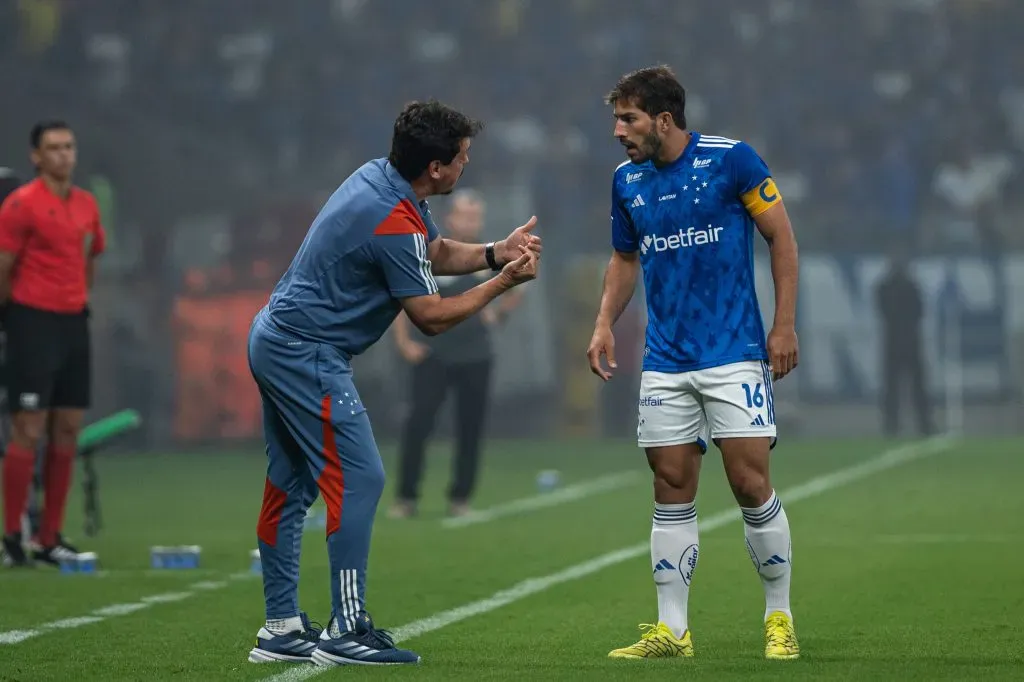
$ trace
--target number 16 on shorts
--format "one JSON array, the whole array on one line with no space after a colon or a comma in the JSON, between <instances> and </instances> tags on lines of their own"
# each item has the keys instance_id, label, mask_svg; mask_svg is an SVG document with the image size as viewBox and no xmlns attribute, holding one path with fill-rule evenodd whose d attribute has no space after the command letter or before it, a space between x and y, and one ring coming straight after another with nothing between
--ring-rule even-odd
<instances>
[{"instance_id":1,"label":"number 16 on shorts","mask_svg":"<svg viewBox=\"0 0 1024 682\"><path fill-rule=\"evenodd\" d=\"M744 402L748 412L751 416L750 427L775 425L775 418L772 391L772 381L768 363L762 362L761 367L762 376L760 381L749 381L740 383Z\"/></svg>"},{"instance_id":2,"label":"number 16 on shorts","mask_svg":"<svg viewBox=\"0 0 1024 682\"><path fill-rule=\"evenodd\" d=\"M762 389L762 383L749 384L748 382L741 385L745 395L746 407L750 410L761 410L765 405L765 398ZM774 414L768 413L768 421L764 416L760 411L751 421L750 425L756 427L762 427L774 423Z\"/></svg>"},{"instance_id":3,"label":"number 16 on shorts","mask_svg":"<svg viewBox=\"0 0 1024 682\"><path fill-rule=\"evenodd\" d=\"M747 408L762 408L764 405L764 398L762 392L762 383L755 383L752 388L750 383L743 383L742 387L745 393Z\"/></svg>"}]
</instances>

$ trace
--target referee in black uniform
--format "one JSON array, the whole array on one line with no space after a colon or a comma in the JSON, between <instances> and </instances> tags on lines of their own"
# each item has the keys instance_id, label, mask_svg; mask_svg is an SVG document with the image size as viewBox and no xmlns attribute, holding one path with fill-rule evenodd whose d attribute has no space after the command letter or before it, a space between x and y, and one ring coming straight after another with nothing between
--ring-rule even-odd
<instances>
[{"instance_id":1,"label":"referee in black uniform","mask_svg":"<svg viewBox=\"0 0 1024 682\"><path fill-rule=\"evenodd\" d=\"M399 483L396 501L389 514L392 518L406 518L416 514L427 442L434 428L437 415L450 390L455 396L455 449L451 482L448 490L449 514L455 517L467 513L476 481L484 423L488 410L494 358L490 334L521 301L521 290L517 289L442 335L427 337L416 331L402 312L393 326L398 351L411 366L411 387L412 405L404 423L401 441ZM485 206L483 198L473 190L459 190L452 195L450 210L443 224L448 237L465 242L478 242L484 220ZM445 298L455 296L472 288L489 276L487 272L436 278L440 295Z\"/></svg>"}]
</instances>

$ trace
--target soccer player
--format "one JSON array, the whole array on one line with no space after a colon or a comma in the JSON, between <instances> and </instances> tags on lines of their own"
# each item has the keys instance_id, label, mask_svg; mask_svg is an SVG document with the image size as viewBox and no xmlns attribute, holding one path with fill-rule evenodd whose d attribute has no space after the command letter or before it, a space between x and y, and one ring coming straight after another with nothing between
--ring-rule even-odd
<instances>
[{"instance_id":1,"label":"soccer player","mask_svg":"<svg viewBox=\"0 0 1024 682\"><path fill-rule=\"evenodd\" d=\"M87 304L96 259L104 251L105 237L97 204L90 193L71 184L76 160L75 136L63 121L46 121L35 125L30 134L31 158L38 177L11 193L0 208L0 304L4 304L4 326L7 338L7 373L12 429L3 464L4 524L3 548L8 563L21 566L29 563L20 529L35 471L36 453L45 439L47 445L44 470L44 504L38 535L29 544L34 560L58 566L61 559L78 553L61 535L79 434L90 399L91 354Z\"/></svg>"},{"instance_id":2,"label":"soccer player","mask_svg":"<svg viewBox=\"0 0 1024 682\"><path fill-rule=\"evenodd\" d=\"M800 655L790 605L791 541L787 517L769 479L769 455L776 436L771 383L787 375L798 363L796 327L797 245L782 199L764 162L749 145L735 140L686 130L685 91L669 67L659 66L624 75L606 98L614 108L614 133L629 157L614 173L611 210L612 254L605 276L603 293L588 356L592 371L607 382L616 366L612 327L632 296L639 271L643 271L648 317L639 404L638 444L644 448L654 476L654 509L651 539L651 569L656 586L659 618L657 625L640 626L644 633L638 643L609 653L614 658L690 657L694 653L687 615L688 594L698 559L698 524L694 501L708 432L720 450L729 483L742 512L747 549L765 590L766 657L789 660ZM774 322L766 341L754 285L753 235L755 228L769 244L775 293Z\"/></svg>"},{"instance_id":3,"label":"soccer player","mask_svg":"<svg viewBox=\"0 0 1024 682\"><path fill-rule=\"evenodd\" d=\"M384 471L365 408L353 382L351 360L378 340L401 311L426 335L441 334L475 314L500 295L535 277L541 242L533 233L535 216L497 244L467 244L439 237L426 201L428 196L451 193L469 160L469 147L481 124L435 101L409 104L395 120L390 156L365 163L340 185L316 217L294 259L251 326L248 349L250 366L262 396L268 468L257 532L262 566L267 619L248 658L252 662L312 661L320 665L417 663L417 654L397 648L388 632L376 629L364 606L365 580L373 520L384 485ZM304 515L319 491L326 503L332 613L326 629L313 628L298 606L299 554ZM460 295L442 299L433 275L457 275L489 269L501 272Z\"/></svg>"}]
</instances>

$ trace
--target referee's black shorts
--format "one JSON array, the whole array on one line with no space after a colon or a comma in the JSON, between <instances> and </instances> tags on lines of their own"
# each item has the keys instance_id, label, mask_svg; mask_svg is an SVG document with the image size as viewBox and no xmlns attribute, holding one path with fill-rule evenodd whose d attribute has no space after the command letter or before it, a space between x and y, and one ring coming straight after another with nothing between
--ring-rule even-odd
<instances>
[{"instance_id":1,"label":"referee's black shorts","mask_svg":"<svg viewBox=\"0 0 1024 682\"><path fill-rule=\"evenodd\" d=\"M91 391L91 357L88 313L58 313L12 303L8 305L4 322L6 336L5 371L9 408L11 412L54 409L87 409L90 403Z\"/></svg>"}]
</instances>

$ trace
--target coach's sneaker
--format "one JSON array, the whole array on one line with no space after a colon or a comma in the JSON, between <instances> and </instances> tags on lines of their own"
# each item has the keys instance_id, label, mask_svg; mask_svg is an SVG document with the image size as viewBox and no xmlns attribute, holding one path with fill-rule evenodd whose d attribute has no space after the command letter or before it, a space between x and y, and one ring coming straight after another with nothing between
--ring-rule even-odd
<instances>
[{"instance_id":1,"label":"coach's sneaker","mask_svg":"<svg viewBox=\"0 0 1024 682\"><path fill-rule=\"evenodd\" d=\"M19 533L4 535L2 540L3 552L3 565L7 567L28 567L32 565L26 553L22 543L22 535Z\"/></svg>"},{"instance_id":2,"label":"coach's sneaker","mask_svg":"<svg viewBox=\"0 0 1024 682\"><path fill-rule=\"evenodd\" d=\"M248 661L254 663L271 663L276 662L309 663L313 652L316 648L323 628L313 625L305 613L300 613L301 629L296 629L283 633L269 630L265 625L258 632L255 647L250 651Z\"/></svg>"},{"instance_id":3,"label":"coach's sneaker","mask_svg":"<svg viewBox=\"0 0 1024 682\"><path fill-rule=\"evenodd\" d=\"M44 546L35 541L33 543L33 560L55 566L59 566L61 562L77 558L79 552L77 548L65 540L61 534L58 534L56 543L51 546Z\"/></svg>"},{"instance_id":4,"label":"coach's sneaker","mask_svg":"<svg viewBox=\"0 0 1024 682\"><path fill-rule=\"evenodd\" d=\"M765 622L766 644L765 653L766 659L785 660L799 659L799 647L792 618L783 612L775 611L769 615Z\"/></svg>"},{"instance_id":5,"label":"coach's sneaker","mask_svg":"<svg viewBox=\"0 0 1024 682\"><path fill-rule=\"evenodd\" d=\"M368 614L357 619L356 630L342 633L334 617L322 634L318 646L312 655L312 659L315 664L322 666L361 665L391 665L420 663L420 657L413 652L396 647L392 636L387 630L376 630Z\"/></svg>"},{"instance_id":6,"label":"coach's sneaker","mask_svg":"<svg viewBox=\"0 0 1024 682\"><path fill-rule=\"evenodd\" d=\"M643 624L639 626L643 634L638 642L630 646L614 650L607 655L611 658L630 659L689 657L694 656L691 634L688 629L681 638L677 638L672 631L664 623L657 624Z\"/></svg>"}]
</instances>

